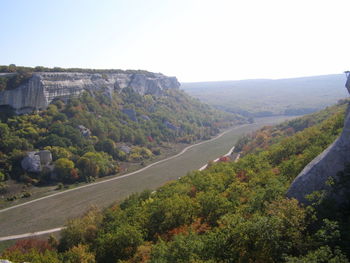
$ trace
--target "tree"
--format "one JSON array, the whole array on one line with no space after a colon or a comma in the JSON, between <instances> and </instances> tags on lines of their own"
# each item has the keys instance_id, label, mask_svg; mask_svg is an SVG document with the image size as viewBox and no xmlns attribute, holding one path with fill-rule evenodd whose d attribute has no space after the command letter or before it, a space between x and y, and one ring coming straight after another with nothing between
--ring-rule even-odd
<instances>
[{"instance_id":1,"label":"tree","mask_svg":"<svg viewBox=\"0 0 350 263\"><path fill-rule=\"evenodd\" d=\"M61 137L55 134L51 134L46 137L40 140L37 144L38 147L53 146L57 146L66 148L67 147L72 145L72 142L67 138Z\"/></svg>"},{"instance_id":2,"label":"tree","mask_svg":"<svg viewBox=\"0 0 350 263\"><path fill-rule=\"evenodd\" d=\"M1 123L0 121L0 138L3 139L7 138L9 136L10 132L10 130L7 124L5 123Z\"/></svg>"},{"instance_id":3,"label":"tree","mask_svg":"<svg viewBox=\"0 0 350 263\"><path fill-rule=\"evenodd\" d=\"M52 263L60 263L57 252L53 250L53 249L47 241L40 240L36 239L25 239L17 241L13 246L8 248L2 253L1 257L16 262L28 262L39 263L43 262Z\"/></svg>"},{"instance_id":4,"label":"tree","mask_svg":"<svg viewBox=\"0 0 350 263\"><path fill-rule=\"evenodd\" d=\"M91 252L89 252L88 247L89 246L80 244L78 245L73 247L68 251L63 254L63 261L67 263L95 263L95 255Z\"/></svg>"},{"instance_id":5,"label":"tree","mask_svg":"<svg viewBox=\"0 0 350 263\"><path fill-rule=\"evenodd\" d=\"M172 262L176 263L199 262L205 262L201 260L204 255L204 244L199 236L191 232L187 235L183 235L181 234L174 237L172 241L167 243L161 240L152 248L151 255L151 262Z\"/></svg>"},{"instance_id":6,"label":"tree","mask_svg":"<svg viewBox=\"0 0 350 263\"><path fill-rule=\"evenodd\" d=\"M156 234L161 234L165 233L170 230L185 224L191 224L198 210L198 206L190 197L176 193L170 197L162 199L155 200L149 204L149 210L150 216L149 221L146 226L149 233L149 238L154 239Z\"/></svg>"},{"instance_id":7,"label":"tree","mask_svg":"<svg viewBox=\"0 0 350 263\"><path fill-rule=\"evenodd\" d=\"M115 153L115 143L110 139L105 139L99 142L95 145L96 150L101 151L103 151L113 156Z\"/></svg>"},{"instance_id":8,"label":"tree","mask_svg":"<svg viewBox=\"0 0 350 263\"><path fill-rule=\"evenodd\" d=\"M0 182L5 181L5 176L1 170L0 173Z\"/></svg>"},{"instance_id":9,"label":"tree","mask_svg":"<svg viewBox=\"0 0 350 263\"><path fill-rule=\"evenodd\" d=\"M74 163L70 160L66 158L60 158L54 162L55 168L55 173L57 174L57 178L61 181L70 182L72 179L71 173L74 167Z\"/></svg>"},{"instance_id":10,"label":"tree","mask_svg":"<svg viewBox=\"0 0 350 263\"><path fill-rule=\"evenodd\" d=\"M103 233L99 236L97 240L97 245L96 256L98 262L111 263L117 262L119 260L124 260L128 259L132 257L136 251L138 246L142 244L143 240L142 233L135 227L127 224L123 224L111 232Z\"/></svg>"},{"instance_id":11,"label":"tree","mask_svg":"<svg viewBox=\"0 0 350 263\"><path fill-rule=\"evenodd\" d=\"M113 172L115 167L112 160L111 156L103 152L88 152L78 159L77 166L81 172L81 173L84 178L93 177L95 178L105 176Z\"/></svg>"},{"instance_id":12,"label":"tree","mask_svg":"<svg viewBox=\"0 0 350 263\"><path fill-rule=\"evenodd\" d=\"M349 263L349 261L347 258L340 249L332 249L328 246L323 246L315 250L311 251L309 251L305 256L293 257L286 257L285 260L286 263Z\"/></svg>"},{"instance_id":13,"label":"tree","mask_svg":"<svg viewBox=\"0 0 350 263\"><path fill-rule=\"evenodd\" d=\"M66 251L80 244L89 244L94 242L97 236L98 227L102 221L102 216L101 212L98 208L93 206L88 210L85 213L82 217L71 219L67 222L66 227L61 233L61 237L60 242L58 247L60 251Z\"/></svg>"},{"instance_id":14,"label":"tree","mask_svg":"<svg viewBox=\"0 0 350 263\"><path fill-rule=\"evenodd\" d=\"M45 150L49 150L52 154L52 157L54 161L60 159L60 158L64 158L68 159L72 158L72 153L67 149L63 147L57 146L48 146L44 147Z\"/></svg>"},{"instance_id":15,"label":"tree","mask_svg":"<svg viewBox=\"0 0 350 263\"><path fill-rule=\"evenodd\" d=\"M197 197L198 200L201 208L200 209L200 216L204 218L205 221L212 225L216 225L217 221L220 217L228 212L231 205L231 203L225 197L214 191L210 191L206 192L201 192Z\"/></svg>"}]
</instances>

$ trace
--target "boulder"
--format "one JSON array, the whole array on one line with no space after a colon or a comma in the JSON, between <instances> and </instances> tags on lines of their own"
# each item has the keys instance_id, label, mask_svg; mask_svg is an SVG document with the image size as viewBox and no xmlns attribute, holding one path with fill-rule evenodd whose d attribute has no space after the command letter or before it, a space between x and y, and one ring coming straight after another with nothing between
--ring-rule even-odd
<instances>
[{"instance_id":1,"label":"boulder","mask_svg":"<svg viewBox=\"0 0 350 263\"><path fill-rule=\"evenodd\" d=\"M50 151L48 150L43 150L36 153L36 156L37 154L40 158L40 161L42 165L49 165L52 161L52 155Z\"/></svg>"},{"instance_id":2,"label":"boulder","mask_svg":"<svg viewBox=\"0 0 350 263\"><path fill-rule=\"evenodd\" d=\"M41 150L43 151L33 152L28 152L26 157L23 158L21 162L21 166L24 170L28 172L39 173L42 171L43 167L47 167L48 169L53 170L53 167L49 165L52 163L52 155L50 151L46 150Z\"/></svg>"},{"instance_id":3,"label":"boulder","mask_svg":"<svg viewBox=\"0 0 350 263\"><path fill-rule=\"evenodd\" d=\"M89 129L82 125L79 125L78 127L81 133L84 137L89 137L91 136L91 132L90 129Z\"/></svg>"},{"instance_id":4,"label":"boulder","mask_svg":"<svg viewBox=\"0 0 350 263\"><path fill-rule=\"evenodd\" d=\"M169 121L165 121L164 123L167 128L173 130L177 131L177 130L181 129L177 126L176 126L170 122Z\"/></svg>"},{"instance_id":5,"label":"boulder","mask_svg":"<svg viewBox=\"0 0 350 263\"><path fill-rule=\"evenodd\" d=\"M146 121L150 121L151 120L149 116L145 115L141 115L141 118Z\"/></svg>"},{"instance_id":6,"label":"boulder","mask_svg":"<svg viewBox=\"0 0 350 263\"><path fill-rule=\"evenodd\" d=\"M37 153L35 152L28 152L26 158L25 156L21 162L21 167L26 171L36 173L40 173L42 170L40 156L35 154Z\"/></svg>"},{"instance_id":7,"label":"boulder","mask_svg":"<svg viewBox=\"0 0 350 263\"><path fill-rule=\"evenodd\" d=\"M120 150L126 154L129 154L131 152L131 148L128 146L124 145L118 148L120 149Z\"/></svg>"}]
</instances>

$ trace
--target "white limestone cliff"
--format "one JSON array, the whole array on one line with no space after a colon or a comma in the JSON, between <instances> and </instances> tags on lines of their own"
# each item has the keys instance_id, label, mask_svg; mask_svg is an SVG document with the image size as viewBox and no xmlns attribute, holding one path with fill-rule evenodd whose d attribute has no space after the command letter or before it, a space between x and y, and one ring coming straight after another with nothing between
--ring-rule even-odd
<instances>
[{"instance_id":1,"label":"white limestone cliff","mask_svg":"<svg viewBox=\"0 0 350 263\"><path fill-rule=\"evenodd\" d=\"M71 97L78 96L84 91L104 91L108 96L114 92L128 87L142 95L150 94L160 97L165 89L179 88L180 84L175 77L168 77L161 74L152 73L148 74L108 73L104 74L96 73L76 73L54 72L41 72L39 73L34 73L28 82L12 90L7 90L0 92L0 106L10 106L18 113L23 113L34 110L40 110L44 109L56 98L66 99Z\"/></svg>"}]
</instances>

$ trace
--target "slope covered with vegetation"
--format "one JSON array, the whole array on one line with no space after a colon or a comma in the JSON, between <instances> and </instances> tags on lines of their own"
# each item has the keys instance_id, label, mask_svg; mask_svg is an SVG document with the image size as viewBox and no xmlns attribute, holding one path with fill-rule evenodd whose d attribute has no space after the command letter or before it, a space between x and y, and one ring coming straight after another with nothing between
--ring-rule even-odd
<instances>
[{"instance_id":1,"label":"slope covered with vegetation","mask_svg":"<svg viewBox=\"0 0 350 263\"><path fill-rule=\"evenodd\" d=\"M334 104L340 99L347 97L347 93L344 87L345 76L341 74L328 75L309 77L285 79L261 79L229 81L204 82L190 83L182 83L181 87L192 96L198 98L202 101L223 110L230 112L238 113L247 117L269 116L278 114L293 115L301 115L313 112Z\"/></svg>"},{"instance_id":2,"label":"slope covered with vegetation","mask_svg":"<svg viewBox=\"0 0 350 263\"><path fill-rule=\"evenodd\" d=\"M294 199L286 199L285 193L291 182L303 168L307 164L332 142L341 133L346 104L344 103L316 114L272 128L268 136L274 137L257 150L248 152L237 162L214 164L202 172L194 171L176 181L171 182L154 192L146 191L131 196L119 204L114 205L102 212L92 207L83 217L70 220L59 242L52 238L46 243L36 244L37 241L20 241L14 246L5 251L2 256L16 261L49 262L86 262L290 262L347 262L350 255L348 244L349 239L348 218L349 208L329 207L329 201L319 193L311 206L306 207L301 205ZM256 141L262 131L249 138L250 142ZM342 184L349 184L345 181L336 184L334 189ZM349 171L345 170L343 174L345 179ZM293 128L294 132L284 132ZM313 126L308 121L313 120Z\"/></svg>"},{"instance_id":3,"label":"slope covered with vegetation","mask_svg":"<svg viewBox=\"0 0 350 263\"><path fill-rule=\"evenodd\" d=\"M55 182L72 183L82 181L91 181L95 178L117 173L121 170L121 163L133 162L140 163L162 153L165 145L171 145L175 143L191 143L197 140L207 139L218 132L220 128L244 122L244 118L233 115L224 114L190 97L178 89L165 89L163 95L159 97L149 95L141 96L130 88L125 88L120 93L116 92L110 97L100 92L85 92L78 98L73 98L66 102L57 99L52 102L46 110L32 114L16 116L7 111L1 111L0 132L0 182L10 179L36 185ZM28 151L38 151L49 150L53 155L54 172L44 169L40 173L24 171L21 167L21 162ZM6 193L6 182L2 182L0 190Z\"/></svg>"}]
</instances>

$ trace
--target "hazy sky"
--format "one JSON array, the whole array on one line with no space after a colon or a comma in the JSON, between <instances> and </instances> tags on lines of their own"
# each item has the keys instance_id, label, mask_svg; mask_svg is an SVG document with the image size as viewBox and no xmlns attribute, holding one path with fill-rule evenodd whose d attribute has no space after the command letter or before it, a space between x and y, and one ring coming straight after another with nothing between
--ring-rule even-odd
<instances>
[{"instance_id":1,"label":"hazy sky","mask_svg":"<svg viewBox=\"0 0 350 263\"><path fill-rule=\"evenodd\" d=\"M0 64L11 64L31 66L102 68L143 69L175 76L181 81L227 80L253 78L277 78L339 73L350 69L350 0L232 0L228 1L220 0L93 0L0 0L1 17L0 48Z\"/></svg>"}]
</instances>

